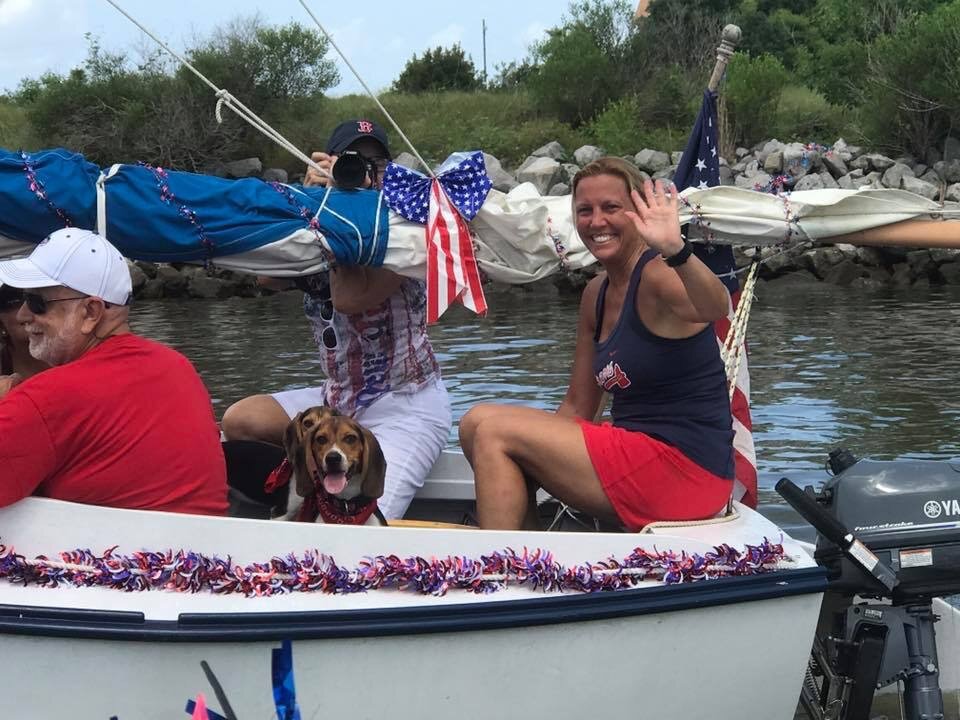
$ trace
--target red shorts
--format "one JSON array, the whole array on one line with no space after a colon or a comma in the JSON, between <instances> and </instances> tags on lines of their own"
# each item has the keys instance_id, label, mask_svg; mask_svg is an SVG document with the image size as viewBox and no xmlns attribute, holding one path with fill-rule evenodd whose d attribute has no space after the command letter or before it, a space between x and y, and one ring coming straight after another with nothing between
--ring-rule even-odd
<instances>
[{"instance_id":1,"label":"red shorts","mask_svg":"<svg viewBox=\"0 0 960 720\"><path fill-rule=\"evenodd\" d=\"M579 419L588 454L606 495L623 524L633 532L652 522L703 519L711 517L722 509L731 495L733 481L715 475L700 466L676 448L640 432L632 432L606 423L598 424Z\"/></svg>"}]
</instances>

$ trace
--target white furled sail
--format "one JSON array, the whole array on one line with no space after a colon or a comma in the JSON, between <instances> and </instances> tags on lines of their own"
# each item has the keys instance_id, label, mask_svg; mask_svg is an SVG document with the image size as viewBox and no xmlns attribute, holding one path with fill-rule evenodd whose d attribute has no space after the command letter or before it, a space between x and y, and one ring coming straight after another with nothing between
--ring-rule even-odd
<instances>
[{"instance_id":1,"label":"white furled sail","mask_svg":"<svg viewBox=\"0 0 960 720\"><path fill-rule=\"evenodd\" d=\"M405 201L370 190L326 190L247 179L234 181L142 165L118 165L102 171L72 152L53 150L32 155L0 151L0 257L23 255L52 230L68 225L98 229L129 258L154 261L206 263L240 272L284 277L307 275L326 270L330 263L379 265L420 280L426 277L427 245L425 225L397 214L411 215ZM960 203L938 203L901 189L822 189L775 194L722 186L682 191L681 221L694 241L753 246L786 246L805 241L871 243L861 233L907 221L936 219L923 225L910 225L908 244L923 248L929 226L936 226L927 246L960 247L960 215ZM570 196L541 196L533 185L525 182L509 192L474 192L470 213L457 206L468 220L477 266L489 279L510 284L532 283L563 269L580 269L595 262L575 232ZM477 154L457 154L457 173L468 167L474 180L489 183ZM898 235L887 232L881 244L895 244ZM457 201L457 187L446 190Z\"/></svg>"}]
</instances>

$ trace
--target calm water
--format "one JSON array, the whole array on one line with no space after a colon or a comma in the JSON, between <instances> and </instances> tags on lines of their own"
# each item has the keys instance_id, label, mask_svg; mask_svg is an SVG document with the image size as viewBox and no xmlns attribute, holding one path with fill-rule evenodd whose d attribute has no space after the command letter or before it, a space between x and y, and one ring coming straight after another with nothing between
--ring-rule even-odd
<instances>
[{"instance_id":1,"label":"calm water","mask_svg":"<svg viewBox=\"0 0 960 720\"><path fill-rule=\"evenodd\" d=\"M754 432L758 453L762 511L789 529L796 519L771 488L785 474L800 485L823 481L827 452L843 445L858 455L876 458L960 459L960 310L960 287L937 291L859 291L823 285L785 286L777 283L760 287L749 330ZM458 417L476 402L494 400L554 409L564 395L572 352L577 299L558 296L550 286L532 289L502 288L488 291L489 317L481 320L457 307L430 331ZM302 313L299 292L264 298L215 301L152 301L135 307L133 324L139 332L177 347L195 362L210 389L218 416L234 401L250 394L309 385L320 375L312 339Z\"/></svg>"}]
</instances>

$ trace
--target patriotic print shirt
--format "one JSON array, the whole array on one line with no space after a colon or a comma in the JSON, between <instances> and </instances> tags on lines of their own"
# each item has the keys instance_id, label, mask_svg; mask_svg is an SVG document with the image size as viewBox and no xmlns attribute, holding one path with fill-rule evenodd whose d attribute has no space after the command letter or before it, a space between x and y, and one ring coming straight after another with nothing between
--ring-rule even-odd
<instances>
[{"instance_id":1,"label":"patriotic print shirt","mask_svg":"<svg viewBox=\"0 0 960 720\"><path fill-rule=\"evenodd\" d=\"M406 277L399 290L380 305L362 313L345 314L334 311L330 293L329 274L320 274L308 279L304 303L305 313L311 324L320 354L320 364L328 379L325 384L326 404L345 414L353 414L389 392L414 392L430 381L439 378L440 371L426 332L426 293L424 284Z\"/></svg>"}]
</instances>

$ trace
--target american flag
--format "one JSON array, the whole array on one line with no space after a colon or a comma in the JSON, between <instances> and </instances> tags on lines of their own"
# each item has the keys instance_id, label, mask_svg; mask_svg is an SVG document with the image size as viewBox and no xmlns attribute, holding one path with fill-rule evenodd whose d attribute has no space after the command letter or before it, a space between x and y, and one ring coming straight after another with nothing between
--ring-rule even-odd
<instances>
[{"instance_id":1,"label":"american flag","mask_svg":"<svg viewBox=\"0 0 960 720\"><path fill-rule=\"evenodd\" d=\"M681 190L691 187L702 189L720 184L717 122L716 93L706 90L700 111L675 175L674 184ZM756 507L758 499L756 457L749 404L750 384L746 350L744 346L731 403L734 431L735 481L734 498L751 507ZM715 322L715 330L720 344L724 342L740 297L740 287L735 272L735 263L732 246L694 243L694 253L719 276L731 295L731 310L727 319Z\"/></svg>"},{"instance_id":2,"label":"american flag","mask_svg":"<svg viewBox=\"0 0 960 720\"><path fill-rule=\"evenodd\" d=\"M388 165L383 184L384 195L390 207L408 220L426 224L427 268L427 323L435 323L451 303L458 301L480 315L485 314L487 307L467 221L473 219L493 185L486 173L482 152L456 153L438 170L437 178L431 179L416 171L393 164Z\"/></svg>"},{"instance_id":3,"label":"american flag","mask_svg":"<svg viewBox=\"0 0 960 720\"><path fill-rule=\"evenodd\" d=\"M464 219L452 203L439 180L434 179L431 184L430 192L429 215L427 226L427 323L436 322L453 301L459 301L466 307L481 315L486 314L487 306L468 228Z\"/></svg>"}]
</instances>

